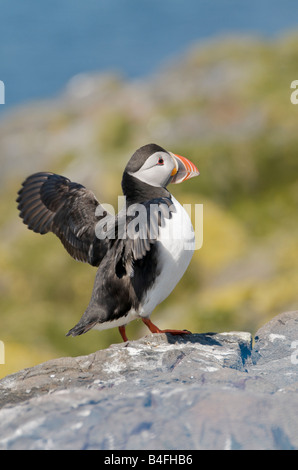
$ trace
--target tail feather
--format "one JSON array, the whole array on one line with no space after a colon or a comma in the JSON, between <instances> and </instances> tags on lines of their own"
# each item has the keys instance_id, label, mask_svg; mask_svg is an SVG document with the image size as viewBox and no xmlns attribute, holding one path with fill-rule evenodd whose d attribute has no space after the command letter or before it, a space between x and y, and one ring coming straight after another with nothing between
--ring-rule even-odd
<instances>
[{"instance_id":1,"label":"tail feather","mask_svg":"<svg viewBox=\"0 0 298 470\"><path fill-rule=\"evenodd\" d=\"M71 329L70 329L66 335L67 336L76 336L81 335L87 332L91 329L96 325L97 321L90 322L86 324L85 322L80 321Z\"/></svg>"}]
</instances>

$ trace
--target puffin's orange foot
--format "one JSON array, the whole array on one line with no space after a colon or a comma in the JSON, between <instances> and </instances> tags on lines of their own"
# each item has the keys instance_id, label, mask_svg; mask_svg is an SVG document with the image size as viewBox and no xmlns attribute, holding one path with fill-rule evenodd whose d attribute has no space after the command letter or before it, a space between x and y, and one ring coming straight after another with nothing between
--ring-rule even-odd
<instances>
[{"instance_id":1,"label":"puffin's orange foot","mask_svg":"<svg viewBox=\"0 0 298 470\"><path fill-rule=\"evenodd\" d=\"M187 330L177 330L167 329L163 330L159 329L156 325L153 324L149 318L142 318L142 320L152 333L170 333L173 335L190 334L191 332Z\"/></svg>"},{"instance_id":2,"label":"puffin's orange foot","mask_svg":"<svg viewBox=\"0 0 298 470\"><path fill-rule=\"evenodd\" d=\"M127 342L128 340L127 335L126 337L125 325L123 326L118 327L120 334L124 342Z\"/></svg>"}]
</instances>

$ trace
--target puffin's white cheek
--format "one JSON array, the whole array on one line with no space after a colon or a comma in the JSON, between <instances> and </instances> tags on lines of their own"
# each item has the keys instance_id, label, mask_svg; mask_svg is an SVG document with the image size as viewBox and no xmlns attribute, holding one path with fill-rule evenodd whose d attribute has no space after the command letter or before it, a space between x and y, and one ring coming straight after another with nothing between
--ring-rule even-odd
<instances>
[{"instance_id":1,"label":"puffin's white cheek","mask_svg":"<svg viewBox=\"0 0 298 470\"><path fill-rule=\"evenodd\" d=\"M142 169L134 173L133 176L140 180L141 181L152 186L158 187L162 187L167 182L168 178L168 173L165 168L164 166L154 166L154 167L147 169Z\"/></svg>"}]
</instances>

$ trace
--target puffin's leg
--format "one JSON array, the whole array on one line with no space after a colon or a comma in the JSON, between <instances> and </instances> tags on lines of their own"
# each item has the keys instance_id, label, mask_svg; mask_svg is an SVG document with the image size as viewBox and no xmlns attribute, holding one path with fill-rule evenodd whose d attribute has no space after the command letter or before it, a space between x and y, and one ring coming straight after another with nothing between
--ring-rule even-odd
<instances>
[{"instance_id":1,"label":"puffin's leg","mask_svg":"<svg viewBox=\"0 0 298 470\"><path fill-rule=\"evenodd\" d=\"M163 330L159 329L156 325L153 324L149 318L142 318L142 320L152 333L170 333L174 335L189 334L191 333L187 330L175 330L167 329Z\"/></svg>"},{"instance_id":2,"label":"puffin's leg","mask_svg":"<svg viewBox=\"0 0 298 470\"><path fill-rule=\"evenodd\" d=\"M128 340L127 336L126 335L125 326L127 325L123 325L123 326L118 327L120 334L124 342L127 342Z\"/></svg>"}]
</instances>

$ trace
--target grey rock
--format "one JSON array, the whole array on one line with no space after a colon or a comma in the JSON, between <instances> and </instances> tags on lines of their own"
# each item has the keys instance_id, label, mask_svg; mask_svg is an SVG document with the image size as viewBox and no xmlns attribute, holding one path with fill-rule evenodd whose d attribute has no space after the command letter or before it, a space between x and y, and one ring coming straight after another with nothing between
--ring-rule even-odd
<instances>
[{"instance_id":1,"label":"grey rock","mask_svg":"<svg viewBox=\"0 0 298 470\"><path fill-rule=\"evenodd\" d=\"M298 367L293 344L298 338L298 312L289 312L278 316L258 331L253 346L251 334L243 332L195 334L174 337L168 334L150 335L139 340L115 345L87 356L56 359L9 376L0 381L0 449L71 449L148 450L243 449L298 449L298 425L295 412L298 408Z\"/></svg>"}]
</instances>

